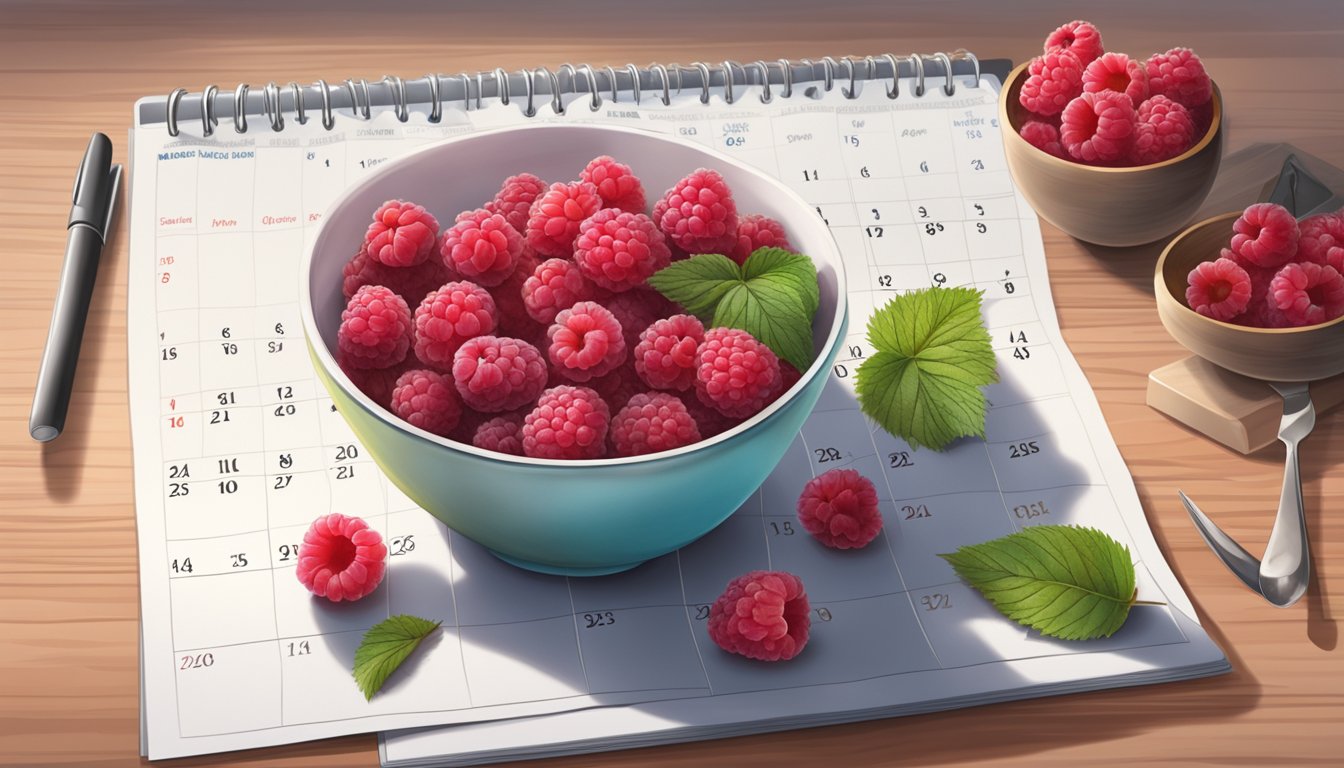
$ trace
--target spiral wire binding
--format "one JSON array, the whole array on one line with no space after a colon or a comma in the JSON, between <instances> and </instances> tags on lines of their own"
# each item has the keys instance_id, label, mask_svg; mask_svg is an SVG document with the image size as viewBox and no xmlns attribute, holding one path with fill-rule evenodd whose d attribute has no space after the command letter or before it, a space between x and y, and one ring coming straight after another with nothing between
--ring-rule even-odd
<instances>
[{"instance_id":1,"label":"spiral wire binding","mask_svg":"<svg viewBox=\"0 0 1344 768\"><path fill-rule=\"evenodd\" d=\"M942 69L941 90L949 97L956 93L955 62L969 62L974 72L970 87L979 87L981 72L980 62L971 52L961 49L952 52L898 56L887 52L876 56L806 59L758 60L744 64L728 59L714 65L697 61L689 65L652 63L643 69L632 63L623 67L562 64L555 70L542 66L511 73L503 68L448 76L432 74L410 81L388 74L372 86L367 79L345 79L343 88L319 79L306 88L293 81L282 87L273 81L266 84L261 94L260 112L274 132L283 132L287 110L297 124L307 124L307 100L315 96L319 100L322 127L330 131L335 125L333 94L338 87L346 92L353 117L370 121L374 105L373 90L381 90L379 106L390 105L400 122L409 122L412 103L429 105L428 123L441 123L445 102L459 103L464 112L483 108L487 94L504 105L511 103L511 74L521 80L525 93L524 116L536 117L542 92L539 78L545 78L545 94L555 115L566 115L565 95L587 94L589 111L598 112L604 104L604 90L608 92L612 104L620 104L623 93L628 93L636 105L642 104L647 83L664 105L671 105L672 95L682 93L685 75L696 76L700 103L709 104L715 88L720 88L725 101L733 105L739 96L738 87L760 86L760 103L792 98L795 82L819 82L822 93L831 91L838 78L848 83L839 89L845 99L857 99L865 82L885 82L886 98L900 98L901 63L906 63L914 81L913 96L922 99L927 89L926 63L936 62ZM185 103L198 104L203 136L210 137L219 121L216 115L219 90L213 83L203 88L197 103L185 87L172 90L165 99L166 125L169 136L178 136ZM235 133L247 133L250 84L241 83L233 91L232 119ZM409 96L409 83L423 83L428 92L427 98ZM451 95L444 87L453 80L460 81L461 96ZM796 68L806 68L806 77L796 79ZM885 76L879 72L883 60L891 71ZM599 71L606 77L605 86L599 82ZM808 88L808 96L818 95L814 88ZM290 92L287 109L283 92Z\"/></svg>"}]
</instances>

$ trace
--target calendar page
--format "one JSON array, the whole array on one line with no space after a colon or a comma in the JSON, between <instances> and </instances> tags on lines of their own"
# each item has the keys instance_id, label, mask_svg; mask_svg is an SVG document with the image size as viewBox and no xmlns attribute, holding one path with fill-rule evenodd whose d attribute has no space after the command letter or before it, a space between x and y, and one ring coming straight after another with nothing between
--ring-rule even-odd
<instances>
[{"instance_id":1,"label":"calendar page","mask_svg":"<svg viewBox=\"0 0 1344 768\"><path fill-rule=\"evenodd\" d=\"M851 98L800 83L795 98L761 102L757 89L739 87L731 104L721 92L619 101L526 119L518 102L447 109L437 125L415 108L405 124L386 109L365 120L343 113L329 131L316 120L271 130L168 136L160 123L134 130L129 351L142 604L144 701L150 758L176 757L375 730L533 718L459 728L461 743L518 743L520 730L608 739L647 715L677 723L854 717L853 710L950 705L1218 671L1225 666L1151 537L1132 484L1086 382L1058 333L1036 219L1008 178L996 116L996 83L964 80L957 92L891 98L875 83ZM698 141L778 175L813 205L839 243L850 286L850 335L815 412L766 484L720 527L688 547L623 574L589 579L545 576L510 567L419 509L379 472L318 383L308 362L298 316L299 262L328 203L369 169L426 141L539 120L625 123ZM868 315L897 292L930 284L981 288L1002 382L988 388L987 438L962 440L944 452L916 451L863 417L854 398L854 370L871 349L863 335ZM1167 605L1137 607L1121 632L1103 641L1070 644L1041 637L1001 617L936 555L1043 522L1096 526L1127 545L1136 561L1141 596ZM704 630L708 607L730 578L761 567L800 575L813 603L811 644L788 664L764 665L720 652ZM330 512L358 514L384 535L391 557L379 590L353 605L314 599L294 577L298 543L311 520ZM793 510L803 483L816 474L837 467L858 469L878 486L886 526L879 539L860 551L828 551L800 529ZM444 623L372 701L365 701L350 675L355 648L370 625L404 612ZM416 746L430 755L445 741Z\"/></svg>"}]
</instances>

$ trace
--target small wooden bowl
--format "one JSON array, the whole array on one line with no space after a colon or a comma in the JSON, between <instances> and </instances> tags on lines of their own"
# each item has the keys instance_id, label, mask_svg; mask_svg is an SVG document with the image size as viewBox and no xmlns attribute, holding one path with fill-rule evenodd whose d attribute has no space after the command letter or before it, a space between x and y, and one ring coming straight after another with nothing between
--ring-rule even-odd
<instances>
[{"instance_id":1,"label":"small wooden bowl","mask_svg":"<svg viewBox=\"0 0 1344 768\"><path fill-rule=\"evenodd\" d=\"M1266 329L1240 326L1214 320L1194 312L1185 303L1188 273L1200 262L1216 258L1233 234L1232 225L1241 213L1228 213L1195 224L1178 235L1167 245L1157 263L1154 281L1155 297L1159 318L1172 337L1197 355L1223 368L1261 380L1305 382L1327 378L1344 372L1344 316L1326 323L1298 328Z\"/></svg>"},{"instance_id":2,"label":"small wooden bowl","mask_svg":"<svg viewBox=\"0 0 1344 768\"><path fill-rule=\"evenodd\" d=\"M1212 187L1221 158L1222 134L1222 104L1219 89L1214 85L1210 129L1190 150L1172 159L1147 166L1110 168L1084 165L1054 157L1030 145L1018 133L1019 126L1031 116L1018 100L1021 87L1027 77L1027 63L1013 70L1000 96L999 113L1008 166L1015 182L1040 216L1077 239L1105 246L1130 246L1151 242L1172 234L1190 220Z\"/></svg>"}]
</instances>

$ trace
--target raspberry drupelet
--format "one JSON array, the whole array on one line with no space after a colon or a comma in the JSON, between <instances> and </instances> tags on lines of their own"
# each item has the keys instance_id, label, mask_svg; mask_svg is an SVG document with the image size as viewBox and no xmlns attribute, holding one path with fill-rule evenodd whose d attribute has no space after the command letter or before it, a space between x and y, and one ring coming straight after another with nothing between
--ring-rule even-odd
<instances>
[{"instance_id":1,"label":"raspberry drupelet","mask_svg":"<svg viewBox=\"0 0 1344 768\"><path fill-rule=\"evenodd\" d=\"M1164 95L1188 108L1200 107L1212 100L1212 82L1198 56L1189 48L1174 48L1166 52L1152 55L1146 62L1150 93Z\"/></svg>"},{"instance_id":2,"label":"raspberry drupelet","mask_svg":"<svg viewBox=\"0 0 1344 768\"><path fill-rule=\"evenodd\" d=\"M589 388L563 385L544 390L532 411L525 416L521 432L524 456L547 459L595 459L604 456L610 417L609 407L596 392Z\"/></svg>"},{"instance_id":3,"label":"raspberry drupelet","mask_svg":"<svg viewBox=\"0 0 1344 768\"><path fill-rule=\"evenodd\" d=\"M523 283L521 293L524 306L528 316L538 323L550 324L561 310L567 309L577 302L591 298L592 288L574 261L564 259L552 258L540 263Z\"/></svg>"},{"instance_id":4,"label":"raspberry drupelet","mask_svg":"<svg viewBox=\"0 0 1344 768\"><path fill-rule=\"evenodd\" d=\"M1032 60L1028 68L1028 75L1019 92L1019 102L1031 112L1047 117L1060 114L1070 102L1083 92L1082 77L1084 66L1074 54L1061 50L1047 53Z\"/></svg>"},{"instance_id":5,"label":"raspberry drupelet","mask_svg":"<svg viewBox=\"0 0 1344 768\"><path fill-rule=\"evenodd\" d=\"M1302 220L1299 224L1300 236L1295 260L1329 265L1344 275L1344 217L1338 213L1313 215Z\"/></svg>"},{"instance_id":6,"label":"raspberry drupelet","mask_svg":"<svg viewBox=\"0 0 1344 768\"><path fill-rule=\"evenodd\" d=\"M825 546L838 549L862 548L872 541L882 529L883 523L876 490L870 480L855 470L835 469L816 476L805 485L798 501L797 510L799 519L805 529Z\"/></svg>"},{"instance_id":7,"label":"raspberry drupelet","mask_svg":"<svg viewBox=\"0 0 1344 768\"><path fill-rule=\"evenodd\" d=\"M359 600L375 590L384 576L387 554L381 535L360 518L334 513L317 518L309 527L299 548L296 577L314 595L336 602Z\"/></svg>"},{"instance_id":8,"label":"raspberry drupelet","mask_svg":"<svg viewBox=\"0 0 1344 768\"><path fill-rule=\"evenodd\" d=\"M475 447L511 455L523 456L522 437L522 416L499 416L485 422L475 429L471 442Z\"/></svg>"},{"instance_id":9,"label":"raspberry drupelet","mask_svg":"<svg viewBox=\"0 0 1344 768\"><path fill-rule=\"evenodd\" d=\"M778 395L782 386L779 360L769 348L744 330L721 327L707 330L704 341L697 351L698 362L696 384L696 393L700 400L730 418L745 419L757 413Z\"/></svg>"},{"instance_id":10,"label":"raspberry drupelet","mask_svg":"<svg viewBox=\"0 0 1344 768\"><path fill-rule=\"evenodd\" d=\"M1110 91L1102 91L1095 93L1084 93L1069 103L1062 113L1060 135L1062 144L1070 157L1081 162L1097 164L1112 164L1127 157L1134 139L1136 112L1128 96Z\"/></svg>"},{"instance_id":11,"label":"raspberry drupelet","mask_svg":"<svg viewBox=\"0 0 1344 768\"><path fill-rule=\"evenodd\" d=\"M677 448L697 442L701 439L697 424L680 399L674 394L648 392L633 395L611 420L611 437L614 456L624 457L650 454Z\"/></svg>"},{"instance_id":12,"label":"raspberry drupelet","mask_svg":"<svg viewBox=\"0 0 1344 768\"><path fill-rule=\"evenodd\" d=\"M656 291L648 288L637 288L630 291L617 294L600 302L604 306L612 313L620 324L628 348L632 350L638 343L642 333L653 321L682 312L681 308Z\"/></svg>"},{"instance_id":13,"label":"raspberry drupelet","mask_svg":"<svg viewBox=\"0 0 1344 768\"><path fill-rule=\"evenodd\" d=\"M1067 51L1075 55L1083 65L1089 64L1103 54L1104 50L1101 36L1097 28L1087 21L1074 20L1061 26L1048 35L1044 44L1044 52L1049 53L1053 51Z\"/></svg>"},{"instance_id":14,"label":"raspberry drupelet","mask_svg":"<svg viewBox=\"0 0 1344 768\"><path fill-rule=\"evenodd\" d=\"M413 341L415 355L423 364L442 370L451 369L454 353L468 339L493 333L496 325L496 309L494 299L485 289L471 282L460 281L446 283L437 290L427 294L415 311Z\"/></svg>"},{"instance_id":15,"label":"raspberry drupelet","mask_svg":"<svg viewBox=\"0 0 1344 768\"><path fill-rule=\"evenodd\" d=\"M1146 165L1170 159L1183 153L1194 144L1195 127L1188 110L1180 104L1160 95L1154 95L1140 104L1137 114L1134 143L1131 149L1131 161L1137 165Z\"/></svg>"},{"instance_id":16,"label":"raspberry drupelet","mask_svg":"<svg viewBox=\"0 0 1344 768\"><path fill-rule=\"evenodd\" d=\"M344 361L351 368L387 368L404 361L412 339L412 320L409 308L402 298L384 286L362 286L351 298L342 314L338 334L338 347Z\"/></svg>"},{"instance_id":17,"label":"raspberry drupelet","mask_svg":"<svg viewBox=\"0 0 1344 768\"><path fill-rule=\"evenodd\" d=\"M661 390L687 391L694 387L698 362L697 350L704 339L704 327L700 320L690 315L680 314L664 319L655 321L642 332L633 353L635 369L639 376L648 386Z\"/></svg>"},{"instance_id":18,"label":"raspberry drupelet","mask_svg":"<svg viewBox=\"0 0 1344 768\"><path fill-rule=\"evenodd\" d=\"M1282 311L1276 306L1270 293L1270 285L1278 270L1254 266L1248 263L1237 262L1250 275L1251 287L1251 296L1245 311L1231 321L1235 324L1251 327L1274 328L1286 328L1292 325ZM1232 259L1232 251L1223 247L1221 258Z\"/></svg>"},{"instance_id":19,"label":"raspberry drupelet","mask_svg":"<svg viewBox=\"0 0 1344 768\"><path fill-rule=\"evenodd\" d=\"M512 275L516 268L523 249L523 238L506 220L502 214L493 214L484 209L478 209L460 217L457 223L446 231L442 240L441 254L444 265L462 277L487 287L499 285Z\"/></svg>"},{"instance_id":20,"label":"raspberry drupelet","mask_svg":"<svg viewBox=\"0 0 1344 768\"><path fill-rule=\"evenodd\" d=\"M628 351L621 326L612 313L600 305L589 301L583 301L559 312L547 332L549 341L548 356L558 374L571 381L582 382L605 375L625 361Z\"/></svg>"},{"instance_id":21,"label":"raspberry drupelet","mask_svg":"<svg viewBox=\"0 0 1344 768\"><path fill-rule=\"evenodd\" d=\"M646 195L642 184L628 165L615 161L612 157L603 155L591 160L580 174L580 179L595 186L602 201L603 208L613 208L632 213L643 213L646 207Z\"/></svg>"},{"instance_id":22,"label":"raspberry drupelet","mask_svg":"<svg viewBox=\"0 0 1344 768\"><path fill-rule=\"evenodd\" d=\"M505 179L499 191L492 200L484 205L485 210L495 214L503 215L508 223L521 234L525 232L530 209L537 197L547 189L547 185L541 178L529 173L522 173Z\"/></svg>"},{"instance_id":23,"label":"raspberry drupelet","mask_svg":"<svg viewBox=\"0 0 1344 768\"><path fill-rule=\"evenodd\" d=\"M1234 233L1229 248L1241 260L1259 267L1272 268L1280 267L1296 254L1300 238L1300 229L1294 216L1283 206L1271 203L1256 203L1246 208L1243 213L1233 224Z\"/></svg>"},{"instance_id":24,"label":"raspberry drupelet","mask_svg":"<svg viewBox=\"0 0 1344 768\"><path fill-rule=\"evenodd\" d=\"M530 210L525 232L526 242L541 257L570 258L573 253L573 245L582 222L601 209L602 202L596 187L588 182L581 181L570 183L556 183L536 199Z\"/></svg>"},{"instance_id":25,"label":"raspberry drupelet","mask_svg":"<svg viewBox=\"0 0 1344 768\"><path fill-rule=\"evenodd\" d=\"M489 289L496 305L496 324L500 334L522 339L535 344L544 338L546 324L539 323L529 316L523 296L523 287L529 277L533 275L540 262L529 248L525 248L514 273L498 285Z\"/></svg>"},{"instance_id":26,"label":"raspberry drupelet","mask_svg":"<svg viewBox=\"0 0 1344 768\"><path fill-rule=\"evenodd\" d=\"M801 580L793 574L780 571L752 571L729 582L725 590L711 606L707 629L714 643L726 651L761 661L782 661L794 658L807 644L810 628L810 605Z\"/></svg>"},{"instance_id":27,"label":"raspberry drupelet","mask_svg":"<svg viewBox=\"0 0 1344 768\"><path fill-rule=\"evenodd\" d=\"M1220 258L1215 261L1199 263L1189 274L1186 295L1187 305L1197 313L1222 321L1230 321L1246 310L1252 296L1252 285L1248 273L1230 259Z\"/></svg>"},{"instance_id":28,"label":"raspberry drupelet","mask_svg":"<svg viewBox=\"0 0 1344 768\"><path fill-rule=\"evenodd\" d=\"M483 413L497 413L513 410L533 403L546 386L547 372L545 359L537 348L522 340L507 337L481 336L467 341L456 352L452 368L453 378L464 403L469 407Z\"/></svg>"},{"instance_id":29,"label":"raspberry drupelet","mask_svg":"<svg viewBox=\"0 0 1344 768\"><path fill-rule=\"evenodd\" d=\"M654 206L652 218L660 230L677 246L693 254L712 253L726 254L734 245L738 222L737 207L728 186L722 176L716 171L700 168L687 175L672 186Z\"/></svg>"},{"instance_id":30,"label":"raspberry drupelet","mask_svg":"<svg viewBox=\"0 0 1344 768\"><path fill-rule=\"evenodd\" d=\"M1052 124L1036 120L1026 120L1019 129L1019 133L1023 139L1036 148L1049 154L1062 159L1067 159L1067 154L1060 142L1058 128Z\"/></svg>"},{"instance_id":31,"label":"raspberry drupelet","mask_svg":"<svg viewBox=\"0 0 1344 768\"><path fill-rule=\"evenodd\" d=\"M461 419L462 411L458 396L451 377L437 371L417 369L408 371L399 377L391 394L390 410L405 421L423 430L448 438Z\"/></svg>"},{"instance_id":32,"label":"raspberry drupelet","mask_svg":"<svg viewBox=\"0 0 1344 768\"><path fill-rule=\"evenodd\" d=\"M409 267L423 263L430 257L439 231L439 224L436 218L417 204L390 199L377 209L365 236L365 246L370 257L382 264L391 267Z\"/></svg>"},{"instance_id":33,"label":"raspberry drupelet","mask_svg":"<svg viewBox=\"0 0 1344 768\"><path fill-rule=\"evenodd\" d=\"M1270 283L1269 293L1273 303L1293 326L1314 325L1332 320L1344 314L1344 277L1332 267L1308 262L1287 264L1280 269Z\"/></svg>"},{"instance_id":34,"label":"raspberry drupelet","mask_svg":"<svg viewBox=\"0 0 1344 768\"><path fill-rule=\"evenodd\" d=\"M1083 92L1097 92L1108 90L1129 96L1133 104L1140 104L1150 95L1145 63L1133 60L1123 53L1108 52L1086 65L1082 75Z\"/></svg>"},{"instance_id":35,"label":"raspberry drupelet","mask_svg":"<svg viewBox=\"0 0 1344 768\"><path fill-rule=\"evenodd\" d=\"M360 287L367 285L383 285L404 298L409 305L416 304L428 293L452 279L450 272L443 265L439 259L431 258L413 267L389 267L369 256L365 245L361 245L360 249L343 268L343 295L348 301Z\"/></svg>"},{"instance_id":36,"label":"raspberry drupelet","mask_svg":"<svg viewBox=\"0 0 1344 768\"><path fill-rule=\"evenodd\" d=\"M754 251L763 247L774 247L792 251L793 247L788 240L783 227L778 221L760 214L751 214L740 217L735 237L735 243L728 256L739 264L743 264Z\"/></svg>"},{"instance_id":37,"label":"raspberry drupelet","mask_svg":"<svg viewBox=\"0 0 1344 768\"><path fill-rule=\"evenodd\" d=\"M583 221L574 244L573 259L585 277L599 287L615 292L624 292L644 284L647 278L670 262L670 250L663 235L649 217L640 212L629 212L614 208L605 208Z\"/></svg>"}]
</instances>

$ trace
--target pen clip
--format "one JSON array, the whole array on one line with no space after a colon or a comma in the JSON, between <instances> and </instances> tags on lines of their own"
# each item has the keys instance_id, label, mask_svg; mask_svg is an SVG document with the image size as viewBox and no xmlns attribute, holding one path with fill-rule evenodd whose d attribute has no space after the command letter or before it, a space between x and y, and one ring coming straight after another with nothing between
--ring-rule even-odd
<instances>
[{"instance_id":1,"label":"pen clip","mask_svg":"<svg viewBox=\"0 0 1344 768\"><path fill-rule=\"evenodd\" d=\"M79 194L84 182L89 156L87 152L81 159L76 178L73 186L71 204L73 205L78 204Z\"/></svg>"},{"instance_id":2,"label":"pen clip","mask_svg":"<svg viewBox=\"0 0 1344 768\"><path fill-rule=\"evenodd\" d=\"M109 190L105 207L106 213L101 230L101 234L105 242L110 229L115 211L118 194L124 167L120 164L113 164L109 172Z\"/></svg>"}]
</instances>

